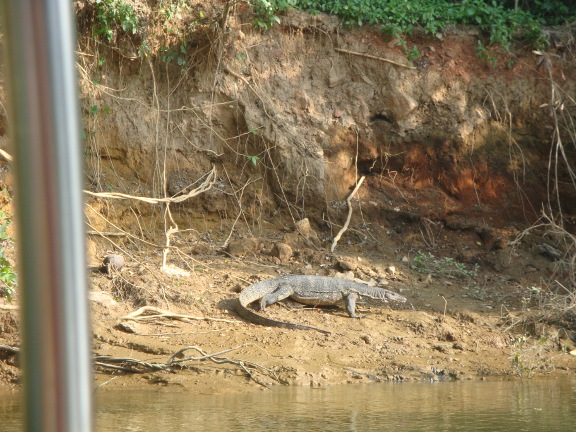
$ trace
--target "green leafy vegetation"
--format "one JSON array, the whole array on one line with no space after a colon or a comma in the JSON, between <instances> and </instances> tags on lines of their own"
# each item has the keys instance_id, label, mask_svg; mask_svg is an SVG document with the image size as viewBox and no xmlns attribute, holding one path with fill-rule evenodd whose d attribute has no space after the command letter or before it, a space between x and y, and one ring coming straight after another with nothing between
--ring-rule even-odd
<instances>
[{"instance_id":1,"label":"green leafy vegetation","mask_svg":"<svg viewBox=\"0 0 576 432\"><path fill-rule=\"evenodd\" d=\"M554 366L551 360L542 355L545 351L548 340L546 337L541 337L536 341L530 341L531 337L527 335L521 335L516 337L512 340L511 345L513 351L510 359L512 368L519 377L526 378L532 378L537 372L553 370ZM537 343L527 343L528 341Z\"/></svg>"},{"instance_id":2,"label":"green leafy vegetation","mask_svg":"<svg viewBox=\"0 0 576 432\"><path fill-rule=\"evenodd\" d=\"M251 161L254 166L256 166L260 158L259 156L253 155L248 155L247 158Z\"/></svg>"},{"instance_id":3,"label":"green leafy vegetation","mask_svg":"<svg viewBox=\"0 0 576 432\"><path fill-rule=\"evenodd\" d=\"M408 60L414 60L420 57L421 53L417 46L415 45L414 45L411 50L408 51L407 56Z\"/></svg>"},{"instance_id":4,"label":"green leafy vegetation","mask_svg":"<svg viewBox=\"0 0 576 432\"><path fill-rule=\"evenodd\" d=\"M256 17L256 25L263 30L267 29L275 24L279 24L280 22L278 15L286 11L291 7L301 7L299 0L252 0L249 2L252 6Z\"/></svg>"},{"instance_id":5,"label":"green leafy vegetation","mask_svg":"<svg viewBox=\"0 0 576 432\"><path fill-rule=\"evenodd\" d=\"M496 64L498 60L498 57L491 52L486 46L479 41L477 43L476 49L476 53L480 59L489 64L494 68L496 67Z\"/></svg>"},{"instance_id":6,"label":"green leafy vegetation","mask_svg":"<svg viewBox=\"0 0 576 432\"><path fill-rule=\"evenodd\" d=\"M0 297L5 297L10 303L15 295L16 275L13 267L9 260L4 257L4 243L11 241L7 231L11 221L2 210L0 212Z\"/></svg>"},{"instance_id":7,"label":"green leafy vegetation","mask_svg":"<svg viewBox=\"0 0 576 432\"><path fill-rule=\"evenodd\" d=\"M488 45L498 44L508 50L514 36L522 36L535 46L540 48L544 42L540 30L542 24L556 24L576 18L576 10L569 8L569 0L551 0L521 1L517 9L513 0L378 0L251 0L256 17L256 25L265 29L281 20L277 17L289 7L294 7L311 12L322 12L340 17L345 25L379 25L385 33L402 40L403 35L409 35L417 28L428 34L434 35L450 24L461 24L476 25L486 34Z\"/></svg>"},{"instance_id":8,"label":"green leafy vegetation","mask_svg":"<svg viewBox=\"0 0 576 432\"><path fill-rule=\"evenodd\" d=\"M185 41L177 47L172 46L168 47L164 46L160 48L159 52L161 61L167 63L174 63L180 67L180 74L183 75L186 73L187 68L189 64L187 58L187 50Z\"/></svg>"},{"instance_id":9,"label":"green leafy vegetation","mask_svg":"<svg viewBox=\"0 0 576 432\"><path fill-rule=\"evenodd\" d=\"M185 0L179 0L173 3L171 2L164 2L163 7L160 8L160 13L163 19L163 26L167 33L177 34L181 32L179 26L175 23L181 19L182 13L188 11L190 7Z\"/></svg>"},{"instance_id":10,"label":"green leafy vegetation","mask_svg":"<svg viewBox=\"0 0 576 432\"><path fill-rule=\"evenodd\" d=\"M138 22L136 14L133 8L122 0L95 0L95 22L93 28L93 32L95 36L101 36L110 43L115 37L120 27L124 32L129 32L135 35Z\"/></svg>"},{"instance_id":11,"label":"green leafy vegetation","mask_svg":"<svg viewBox=\"0 0 576 432\"><path fill-rule=\"evenodd\" d=\"M420 273L453 278L477 277L478 264L475 265L473 270L468 270L465 264L461 263L450 257L441 258L437 258L430 253L419 251L413 260L411 267L414 270Z\"/></svg>"},{"instance_id":12,"label":"green leafy vegetation","mask_svg":"<svg viewBox=\"0 0 576 432\"><path fill-rule=\"evenodd\" d=\"M183 67L187 67L187 62L186 55L187 51L185 41L178 47L168 47L164 46L160 48L161 61L168 63L174 62L178 65Z\"/></svg>"},{"instance_id":13,"label":"green leafy vegetation","mask_svg":"<svg viewBox=\"0 0 576 432\"><path fill-rule=\"evenodd\" d=\"M185 73L188 66L188 46L187 39L188 33L204 16L202 10L196 10L190 5L188 0L179 0L175 1L163 1L159 10L161 26L163 30L164 39L159 49L159 57L162 62L175 64L180 67L181 74ZM197 17L186 25L182 24L184 16L190 16L193 13Z\"/></svg>"}]
</instances>

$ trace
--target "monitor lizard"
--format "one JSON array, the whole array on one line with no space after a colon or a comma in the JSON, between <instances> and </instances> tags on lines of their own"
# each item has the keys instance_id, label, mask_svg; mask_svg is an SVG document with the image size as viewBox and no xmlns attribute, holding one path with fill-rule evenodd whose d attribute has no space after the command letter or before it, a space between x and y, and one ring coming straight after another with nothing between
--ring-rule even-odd
<instances>
[{"instance_id":1,"label":"monitor lizard","mask_svg":"<svg viewBox=\"0 0 576 432\"><path fill-rule=\"evenodd\" d=\"M349 316L355 318L361 318L355 313L356 300L382 303L391 300L402 302L408 301L405 297L383 288L373 287L363 283L348 279L320 276L289 275L277 278L265 280L252 285L243 290L240 294L236 308L239 315L251 322L263 325L287 328L319 331L330 335L329 331L310 326L273 320L258 314L248 309L248 305L260 299L260 310L264 311L267 306L289 297L294 300L304 304L316 306L344 304Z\"/></svg>"}]
</instances>

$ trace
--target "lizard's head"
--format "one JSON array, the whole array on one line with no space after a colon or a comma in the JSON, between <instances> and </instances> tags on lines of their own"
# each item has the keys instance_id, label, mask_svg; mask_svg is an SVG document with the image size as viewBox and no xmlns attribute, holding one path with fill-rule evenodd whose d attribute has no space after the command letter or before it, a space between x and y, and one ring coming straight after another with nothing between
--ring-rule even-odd
<instances>
[{"instance_id":1,"label":"lizard's head","mask_svg":"<svg viewBox=\"0 0 576 432\"><path fill-rule=\"evenodd\" d=\"M388 290L380 288L374 288L368 292L358 292L359 299L363 302L374 303L383 302L387 302L390 300L403 303L408 300L403 296Z\"/></svg>"},{"instance_id":2,"label":"lizard's head","mask_svg":"<svg viewBox=\"0 0 576 432\"><path fill-rule=\"evenodd\" d=\"M391 292L387 292L385 295L385 296L387 300L391 300L403 303L407 301L407 300L405 297L395 293Z\"/></svg>"}]
</instances>

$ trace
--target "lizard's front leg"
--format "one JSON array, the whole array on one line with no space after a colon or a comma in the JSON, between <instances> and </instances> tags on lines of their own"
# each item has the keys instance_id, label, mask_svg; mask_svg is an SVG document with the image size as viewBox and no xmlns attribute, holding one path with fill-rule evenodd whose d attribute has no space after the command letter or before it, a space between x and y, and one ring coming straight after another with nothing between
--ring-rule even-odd
<instances>
[{"instance_id":1,"label":"lizard's front leg","mask_svg":"<svg viewBox=\"0 0 576 432\"><path fill-rule=\"evenodd\" d=\"M358 298L358 294L355 292L351 292L346 296L344 298L344 302L346 310L350 317L355 318L361 318L361 316L356 315L355 310L356 305L356 301Z\"/></svg>"}]
</instances>

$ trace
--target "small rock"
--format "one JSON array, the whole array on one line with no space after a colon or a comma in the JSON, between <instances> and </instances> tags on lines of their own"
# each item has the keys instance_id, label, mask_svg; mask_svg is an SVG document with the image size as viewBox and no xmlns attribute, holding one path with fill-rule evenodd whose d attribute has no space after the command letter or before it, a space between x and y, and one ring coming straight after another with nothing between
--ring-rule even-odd
<instances>
[{"instance_id":1,"label":"small rock","mask_svg":"<svg viewBox=\"0 0 576 432\"><path fill-rule=\"evenodd\" d=\"M124 267L125 261L123 256L116 254L111 254L106 256L100 266L100 271L107 274L111 274L112 272L119 271Z\"/></svg>"},{"instance_id":2,"label":"small rock","mask_svg":"<svg viewBox=\"0 0 576 432\"><path fill-rule=\"evenodd\" d=\"M351 271L347 271L342 273L337 273L333 276L337 278L348 279L352 280L356 277L354 277L354 273Z\"/></svg>"},{"instance_id":3,"label":"small rock","mask_svg":"<svg viewBox=\"0 0 576 432\"><path fill-rule=\"evenodd\" d=\"M190 251L191 255L205 255L210 254L210 253L212 249L209 243L201 242L196 242Z\"/></svg>"},{"instance_id":4,"label":"small rock","mask_svg":"<svg viewBox=\"0 0 576 432\"><path fill-rule=\"evenodd\" d=\"M345 74L339 75L336 71L332 70L329 73L329 79L328 84L330 88L333 88L341 85L348 80Z\"/></svg>"},{"instance_id":5,"label":"small rock","mask_svg":"<svg viewBox=\"0 0 576 432\"><path fill-rule=\"evenodd\" d=\"M364 335L360 337L366 344L371 345L373 342L372 338L368 335Z\"/></svg>"},{"instance_id":6,"label":"small rock","mask_svg":"<svg viewBox=\"0 0 576 432\"><path fill-rule=\"evenodd\" d=\"M373 279L370 277L366 275L360 274L358 279L359 279L364 283L365 283L370 286L376 286L377 284L377 282Z\"/></svg>"},{"instance_id":7,"label":"small rock","mask_svg":"<svg viewBox=\"0 0 576 432\"><path fill-rule=\"evenodd\" d=\"M235 239L230 241L227 245L225 250L227 254L233 257L239 257L243 256L247 254L255 254L259 249L259 240L255 238L248 238L244 239Z\"/></svg>"},{"instance_id":8,"label":"small rock","mask_svg":"<svg viewBox=\"0 0 576 432\"><path fill-rule=\"evenodd\" d=\"M271 255L278 258L282 262L287 262L292 256L293 252L292 248L288 244L280 242L276 242L271 251Z\"/></svg>"},{"instance_id":9,"label":"small rock","mask_svg":"<svg viewBox=\"0 0 576 432\"><path fill-rule=\"evenodd\" d=\"M356 270L357 266L357 265L353 260L349 259L340 259L336 264L337 268L342 271L346 272L348 271L352 271Z\"/></svg>"},{"instance_id":10,"label":"small rock","mask_svg":"<svg viewBox=\"0 0 576 432\"><path fill-rule=\"evenodd\" d=\"M513 264L511 255L508 251L500 250L495 253L494 267L496 271L501 272L505 271L511 268Z\"/></svg>"},{"instance_id":11,"label":"small rock","mask_svg":"<svg viewBox=\"0 0 576 432\"><path fill-rule=\"evenodd\" d=\"M490 228L485 227L478 230L477 232L483 243L486 248L490 250L497 250L506 249L508 245L506 240L495 230Z\"/></svg>"},{"instance_id":12,"label":"small rock","mask_svg":"<svg viewBox=\"0 0 576 432\"><path fill-rule=\"evenodd\" d=\"M401 261L404 263L408 263L409 262L409 258L405 256L404 255Z\"/></svg>"},{"instance_id":13,"label":"small rock","mask_svg":"<svg viewBox=\"0 0 576 432\"><path fill-rule=\"evenodd\" d=\"M140 332L140 331L139 327L137 323L132 321L124 321L126 322L121 322L116 325L115 328L126 333L136 334Z\"/></svg>"},{"instance_id":14,"label":"small rock","mask_svg":"<svg viewBox=\"0 0 576 432\"><path fill-rule=\"evenodd\" d=\"M294 231L284 234L282 242L287 244L294 248L301 247L309 247L311 243L316 246L320 246L321 242L317 234L311 226L310 221L306 218L295 223Z\"/></svg>"},{"instance_id":15,"label":"small rock","mask_svg":"<svg viewBox=\"0 0 576 432\"><path fill-rule=\"evenodd\" d=\"M99 291L89 291L88 296L89 300L96 303L100 304L104 306L113 307L117 305L117 302L107 293Z\"/></svg>"},{"instance_id":16,"label":"small rock","mask_svg":"<svg viewBox=\"0 0 576 432\"><path fill-rule=\"evenodd\" d=\"M296 229L296 230L306 238L309 238L312 232L312 229L308 218L303 218L305 219L300 220L295 223Z\"/></svg>"},{"instance_id":17,"label":"small rock","mask_svg":"<svg viewBox=\"0 0 576 432\"><path fill-rule=\"evenodd\" d=\"M557 261L561 259L562 257L562 253L557 249L550 245L546 243L542 243L544 244L539 245L536 249L538 253L552 260L553 261Z\"/></svg>"},{"instance_id":18,"label":"small rock","mask_svg":"<svg viewBox=\"0 0 576 432\"><path fill-rule=\"evenodd\" d=\"M396 269L395 266L391 265L392 266L388 266L385 270L386 273L392 276L396 273Z\"/></svg>"},{"instance_id":19,"label":"small rock","mask_svg":"<svg viewBox=\"0 0 576 432\"><path fill-rule=\"evenodd\" d=\"M315 268L311 265L307 265L307 266L300 268L299 271L300 274L305 275L312 276L317 275L317 272Z\"/></svg>"},{"instance_id":20,"label":"small rock","mask_svg":"<svg viewBox=\"0 0 576 432\"><path fill-rule=\"evenodd\" d=\"M356 125L356 123L351 115L343 115L339 118L340 122L344 128L348 128L352 127Z\"/></svg>"},{"instance_id":21,"label":"small rock","mask_svg":"<svg viewBox=\"0 0 576 432\"><path fill-rule=\"evenodd\" d=\"M339 118L343 116L344 115L344 111L338 108L333 111L333 117L335 118Z\"/></svg>"}]
</instances>

